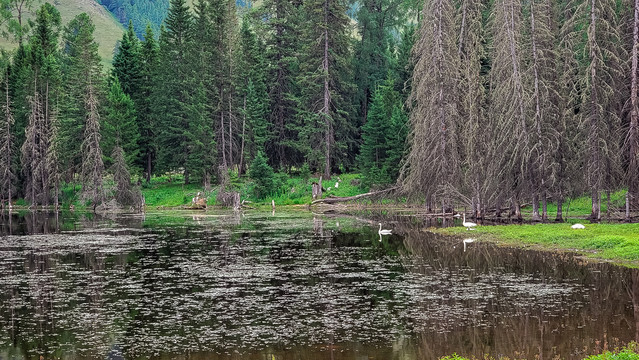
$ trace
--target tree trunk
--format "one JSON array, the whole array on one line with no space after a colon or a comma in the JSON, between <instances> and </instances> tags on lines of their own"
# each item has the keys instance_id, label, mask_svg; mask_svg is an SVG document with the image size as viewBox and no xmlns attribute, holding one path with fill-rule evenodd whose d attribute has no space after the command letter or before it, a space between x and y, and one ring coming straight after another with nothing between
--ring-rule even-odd
<instances>
[{"instance_id":1,"label":"tree trunk","mask_svg":"<svg viewBox=\"0 0 639 360\"><path fill-rule=\"evenodd\" d=\"M626 143L629 152L628 157L628 175L627 173L629 198L632 208L637 207L639 198L639 104L637 100L638 83L639 33L639 0L634 0L633 45L632 50L631 89L630 100L631 104L630 115L630 121Z\"/></svg>"},{"instance_id":2,"label":"tree trunk","mask_svg":"<svg viewBox=\"0 0 639 360\"><path fill-rule=\"evenodd\" d=\"M532 197L533 199L532 204L533 210L532 217L532 221L540 221L541 219L539 212L539 199L537 193L534 193Z\"/></svg>"},{"instance_id":3,"label":"tree trunk","mask_svg":"<svg viewBox=\"0 0 639 360\"><path fill-rule=\"evenodd\" d=\"M152 166L151 155L150 150L148 153L147 151L146 162L146 180L147 184L150 183L151 177Z\"/></svg>"},{"instance_id":4,"label":"tree trunk","mask_svg":"<svg viewBox=\"0 0 639 360\"><path fill-rule=\"evenodd\" d=\"M224 120L224 116L223 112L221 112L220 121L220 130L222 137L222 142L221 146L222 152L222 164L224 168L228 168L227 160L226 155L226 150L225 133L224 129L225 127Z\"/></svg>"},{"instance_id":5,"label":"tree trunk","mask_svg":"<svg viewBox=\"0 0 639 360\"><path fill-rule=\"evenodd\" d=\"M242 124L241 147L238 171L238 177L240 177L243 173L244 148L245 144L245 134L246 112L246 96L244 96L243 105L244 109L244 113L242 123Z\"/></svg>"},{"instance_id":6,"label":"tree trunk","mask_svg":"<svg viewBox=\"0 0 639 360\"><path fill-rule=\"evenodd\" d=\"M555 220L557 222L561 222L565 221L563 219L563 198L560 196L557 200L557 214Z\"/></svg>"},{"instance_id":7,"label":"tree trunk","mask_svg":"<svg viewBox=\"0 0 639 360\"><path fill-rule=\"evenodd\" d=\"M330 107L331 97L329 83L329 49L328 26L328 19L329 13L328 4L328 0L325 0L324 5L324 23L325 27L324 32L324 49L322 65L324 73L324 93L323 98L324 102L323 107L321 112L326 123L325 146L325 164L324 175L326 179L330 179L331 171L331 147L332 141L331 137L332 133L332 126L330 116Z\"/></svg>"}]
</instances>

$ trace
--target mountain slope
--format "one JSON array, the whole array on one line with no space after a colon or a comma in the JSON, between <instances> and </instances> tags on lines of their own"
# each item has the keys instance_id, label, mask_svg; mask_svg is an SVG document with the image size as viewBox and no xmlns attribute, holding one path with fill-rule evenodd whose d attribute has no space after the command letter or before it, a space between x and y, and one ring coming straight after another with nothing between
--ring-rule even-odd
<instances>
[{"instance_id":1,"label":"mountain slope","mask_svg":"<svg viewBox=\"0 0 639 360\"><path fill-rule=\"evenodd\" d=\"M102 59L102 64L110 66L116 42L121 39L124 29L121 25L112 15L112 14L94 0L49 0L60 12L63 24L67 24L73 17L81 13L86 12L91 18L95 25L95 30L94 35L99 45L99 53ZM0 47L6 49L12 49L18 45L5 39L0 39ZM38 2L34 4L32 17L44 1Z\"/></svg>"}]
</instances>

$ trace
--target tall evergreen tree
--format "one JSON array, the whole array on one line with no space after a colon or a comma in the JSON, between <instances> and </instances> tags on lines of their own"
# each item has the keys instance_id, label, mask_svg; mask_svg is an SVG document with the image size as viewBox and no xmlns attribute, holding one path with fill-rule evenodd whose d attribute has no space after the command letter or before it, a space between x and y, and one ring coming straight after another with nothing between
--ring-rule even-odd
<instances>
[{"instance_id":1,"label":"tall evergreen tree","mask_svg":"<svg viewBox=\"0 0 639 360\"><path fill-rule=\"evenodd\" d=\"M367 120L362 129L362 143L357 161L365 183L369 185L376 184L391 184L398 178L399 165L402 159L407 129L406 116L403 111L400 94L395 89L395 81L387 79L384 84L378 86L374 94Z\"/></svg>"},{"instance_id":2,"label":"tall evergreen tree","mask_svg":"<svg viewBox=\"0 0 639 360\"><path fill-rule=\"evenodd\" d=\"M102 149L104 154L110 154L114 152L116 147L119 147L125 155L125 163L129 172L139 170L134 166L139 163L139 152L138 141L140 136L137 125L135 108L133 102L128 95L124 93L117 78L113 76L106 100L105 109L105 116L102 125L102 129L103 139L101 143ZM116 159L108 159L113 162Z\"/></svg>"},{"instance_id":3,"label":"tall evergreen tree","mask_svg":"<svg viewBox=\"0 0 639 360\"><path fill-rule=\"evenodd\" d=\"M185 182L188 183L191 170L187 166L187 160L190 156L188 131L189 127L188 118L189 77L191 73L189 69L188 52L192 38L193 19L185 0L171 0L169 12L165 21L166 28L160 33L160 51L157 84L154 95L153 116L157 121L158 167L163 170L183 168L184 172Z\"/></svg>"},{"instance_id":4,"label":"tall evergreen tree","mask_svg":"<svg viewBox=\"0 0 639 360\"><path fill-rule=\"evenodd\" d=\"M322 169L325 177L330 178L334 166L339 165L349 165L349 157L353 157L353 139L354 133L353 124L348 122L349 106L346 100L352 90L351 69L347 66L350 55L349 42L349 20L346 14L346 3L341 0L312 0L304 3L305 23L303 38L304 43L302 60L300 65L301 73L298 81L301 89L298 148L304 151L306 159L315 170ZM341 160L340 164L335 159Z\"/></svg>"},{"instance_id":5,"label":"tall evergreen tree","mask_svg":"<svg viewBox=\"0 0 639 360\"><path fill-rule=\"evenodd\" d=\"M112 74L118 79L124 93L133 99L136 104L138 99L141 95L140 88L141 75L140 62L140 46L139 41L134 31L132 22L130 22L127 31L123 33L122 39L116 51L113 61L113 65Z\"/></svg>"},{"instance_id":6,"label":"tall evergreen tree","mask_svg":"<svg viewBox=\"0 0 639 360\"><path fill-rule=\"evenodd\" d=\"M361 39L355 45L353 60L354 80L356 86L355 98L357 102L358 119L356 119L359 126L365 122L370 101L375 87L384 81L391 62L391 51L389 41L391 37L391 32L398 30L397 27L403 19L400 12L403 0L363 0L357 12L357 29Z\"/></svg>"},{"instance_id":7,"label":"tall evergreen tree","mask_svg":"<svg viewBox=\"0 0 639 360\"><path fill-rule=\"evenodd\" d=\"M272 140L271 128L268 123L267 116L268 96L266 86L266 66L263 54L264 49L249 24L249 18L245 16L240 32L240 48L238 52L236 63L235 82L237 108L241 109L239 115L242 119L239 169L241 175L246 164L245 158L252 158L260 151L265 152L266 144Z\"/></svg>"},{"instance_id":8,"label":"tall evergreen tree","mask_svg":"<svg viewBox=\"0 0 639 360\"><path fill-rule=\"evenodd\" d=\"M272 128L273 138L267 144L266 154L274 166L281 169L300 164L304 162L304 155L296 145L298 130L294 123L298 113L299 87L297 83L299 70L299 60L297 55L301 52L300 45L302 14L300 2L285 0L265 0L260 11L264 14L259 18L265 19L265 33L271 34L266 40L266 49L265 56L267 67L267 89L269 96L268 118Z\"/></svg>"},{"instance_id":9,"label":"tall evergreen tree","mask_svg":"<svg viewBox=\"0 0 639 360\"><path fill-rule=\"evenodd\" d=\"M159 62L158 55L158 46L151 27L147 24L144 40L141 45L140 54L140 95L136 104L138 129L140 134L139 142L140 160L138 166L144 169L147 183L149 182L152 174L157 150L154 137L156 133L157 118L155 117L152 108L153 104L152 97L154 88L160 85L156 82Z\"/></svg>"}]
</instances>

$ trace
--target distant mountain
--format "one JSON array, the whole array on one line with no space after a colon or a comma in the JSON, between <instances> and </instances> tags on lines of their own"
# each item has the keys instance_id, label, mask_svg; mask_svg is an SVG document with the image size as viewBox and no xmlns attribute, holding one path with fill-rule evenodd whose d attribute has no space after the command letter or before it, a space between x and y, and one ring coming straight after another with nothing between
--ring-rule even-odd
<instances>
[{"instance_id":1,"label":"distant mountain","mask_svg":"<svg viewBox=\"0 0 639 360\"><path fill-rule=\"evenodd\" d=\"M135 31L139 38L143 37L147 23L150 24L155 34L159 34L160 27L168 11L169 4L169 0L96 0L112 13L115 18L124 26L128 26L129 21L132 21ZM235 0L238 7L251 7L255 2L255 0ZM187 2L192 8L193 0L187 0Z\"/></svg>"},{"instance_id":2,"label":"distant mountain","mask_svg":"<svg viewBox=\"0 0 639 360\"><path fill-rule=\"evenodd\" d=\"M111 13L110 13L95 0L48 0L59 10L62 18L63 25L67 23L77 15L84 12L89 14L95 25L95 31L94 33L96 40L99 44L99 53L102 59L104 65L110 64L113 56L115 46L122 36L124 29ZM12 49L18 45L5 39L0 38L0 48ZM36 2L33 7L33 14L29 14L31 18L44 1Z\"/></svg>"}]
</instances>

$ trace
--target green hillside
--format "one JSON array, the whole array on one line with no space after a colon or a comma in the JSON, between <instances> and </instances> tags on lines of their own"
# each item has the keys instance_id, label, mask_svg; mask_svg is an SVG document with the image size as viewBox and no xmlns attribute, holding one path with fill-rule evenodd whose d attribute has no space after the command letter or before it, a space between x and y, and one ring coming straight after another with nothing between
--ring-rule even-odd
<instances>
[{"instance_id":1,"label":"green hillside","mask_svg":"<svg viewBox=\"0 0 639 360\"><path fill-rule=\"evenodd\" d=\"M111 14L94 0L53 0L53 4L60 12L64 25L75 16L86 11L94 22L96 28L94 33L96 41L99 43L99 55L101 56L103 64L109 66L113 56L113 52L116 42L121 39L124 29ZM0 37L0 47L7 49L12 49L18 45ZM34 12L44 1L35 4L33 8Z\"/></svg>"}]
</instances>

